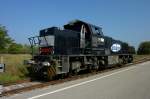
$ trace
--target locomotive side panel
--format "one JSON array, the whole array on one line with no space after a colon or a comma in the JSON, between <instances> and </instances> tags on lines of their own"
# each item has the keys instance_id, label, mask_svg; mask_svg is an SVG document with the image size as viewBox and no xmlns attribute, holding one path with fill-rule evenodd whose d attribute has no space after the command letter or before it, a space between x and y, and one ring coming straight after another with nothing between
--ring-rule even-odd
<instances>
[{"instance_id":1,"label":"locomotive side panel","mask_svg":"<svg viewBox=\"0 0 150 99\"><path fill-rule=\"evenodd\" d=\"M69 55L76 54L80 54L80 44L79 33L74 31L68 30L57 30L55 33L56 40L55 45L55 55Z\"/></svg>"}]
</instances>

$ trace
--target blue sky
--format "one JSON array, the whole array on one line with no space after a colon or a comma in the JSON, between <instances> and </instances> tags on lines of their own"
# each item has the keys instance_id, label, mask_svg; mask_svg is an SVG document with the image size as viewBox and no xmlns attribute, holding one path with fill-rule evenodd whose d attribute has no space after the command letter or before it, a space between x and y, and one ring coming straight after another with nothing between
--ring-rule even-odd
<instances>
[{"instance_id":1,"label":"blue sky","mask_svg":"<svg viewBox=\"0 0 150 99\"><path fill-rule=\"evenodd\" d=\"M21 43L28 43L28 37L38 35L39 30L45 28L53 26L57 26L61 27L69 21L73 20L74 19L78 19L83 20L88 22L102 27L103 29L104 35L110 36L116 39L117 39L128 42L129 44L135 46L137 49L137 47L141 41L150 40L150 0L0 0L0 24L1 24L7 27L8 33L16 42Z\"/></svg>"}]
</instances>

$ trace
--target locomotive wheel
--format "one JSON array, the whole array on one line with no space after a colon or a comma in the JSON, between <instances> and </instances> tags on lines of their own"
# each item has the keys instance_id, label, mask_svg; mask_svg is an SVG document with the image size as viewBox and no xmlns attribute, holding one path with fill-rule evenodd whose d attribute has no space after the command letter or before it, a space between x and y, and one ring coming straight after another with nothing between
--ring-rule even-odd
<instances>
[{"instance_id":1,"label":"locomotive wheel","mask_svg":"<svg viewBox=\"0 0 150 99\"><path fill-rule=\"evenodd\" d=\"M99 66L97 65L95 68L96 72L97 71L99 70Z\"/></svg>"},{"instance_id":2,"label":"locomotive wheel","mask_svg":"<svg viewBox=\"0 0 150 99\"><path fill-rule=\"evenodd\" d=\"M106 68L105 63L106 63L105 60L99 60L99 70L104 69Z\"/></svg>"},{"instance_id":3,"label":"locomotive wheel","mask_svg":"<svg viewBox=\"0 0 150 99\"><path fill-rule=\"evenodd\" d=\"M127 64L127 58L125 57L123 57L123 64Z\"/></svg>"},{"instance_id":4,"label":"locomotive wheel","mask_svg":"<svg viewBox=\"0 0 150 99\"><path fill-rule=\"evenodd\" d=\"M122 66L123 64L123 58L119 58L119 66Z\"/></svg>"},{"instance_id":5,"label":"locomotive wheel","mask_svg":"<svg viewBox=\"0 0 150 99\"><path fill-rule=\"evenodd\" d=\"M30 75L32 81L33 80L35 79L35 73L32 66L31 66L27 68L29 72L29 77Z\"/></svg>"},{"instance_id":6,"label":"locomotive wheel","mask_svg":"<svg viewBox=\"0 0 150 99\"><path fill-rule=\"evenodd\" d=\"M38 65L32 65L30 68L30 73L31 77L33 80L38 78L39 80L41 77L40 72L41 74L40 69Z\"/></svg>"},{"instance_id":7,"label":"locomotive wheel","mask_svg":"<svg viewBox=\"0 0 150 99\"><path fill-rule=\"evenodd\" d=\"M72 75L75 76L73 75L78 75L78 73L77 69L73 70L72 71Z\"/></svg>"},{"instance_id":8,"label":"locomotive wheel","mask_svg":"<svg viewBox=\"0 0 150 99\"><path fill-rule=\"evenodd\" d=\"M29 74L31 78L31 80L43 80L43 76L44 78L43 73L43 69L45 68L41 68L37 70L35 67L36 66L32 66L31 68L30 66L30 74Z\"/></svg>"},{"instance_id":9,"label":"locomotive wheel","mask_svg":"<svg viewBox=\"0 0 150 99\"><path fill-rule=\"evenodd\" d=\"M131 57L128 58L128 63L132 63L133 62L133 58Z\"/></svg>"}]
</instances>

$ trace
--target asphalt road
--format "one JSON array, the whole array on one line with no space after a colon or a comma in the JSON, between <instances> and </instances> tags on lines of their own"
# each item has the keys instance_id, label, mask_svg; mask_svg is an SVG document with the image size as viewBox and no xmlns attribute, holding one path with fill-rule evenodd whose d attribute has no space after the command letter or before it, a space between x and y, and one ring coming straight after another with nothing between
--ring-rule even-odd
<instances>
[{"instance_id":1,"label":"asphalt road","mask_svg":"<svg viewBox=\"0 0 150 99\"><path fill-rule=\"evenodd\" d=\"M67 82L62 84L54 85L49 86L45 88L33 90L33 91L26 92L8 97L4 97L2 98L15 99L150 99L150 61L148 62L147 62L132 66L131 67L127 67L100 74L95 75L87 78L80 79L73 81Z\"/></svg>"}]
</instances>

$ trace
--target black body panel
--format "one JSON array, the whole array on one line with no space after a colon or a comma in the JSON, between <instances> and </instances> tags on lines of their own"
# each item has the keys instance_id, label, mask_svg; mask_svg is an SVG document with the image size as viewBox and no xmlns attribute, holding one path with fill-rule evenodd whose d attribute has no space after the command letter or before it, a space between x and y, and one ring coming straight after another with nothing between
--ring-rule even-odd
<instances>
[{"instance_id":1,"label":"black body panel","mask_svg":"<svg viewBox=\"0 0 150 99\"><path fill-rule=\"evenodd\" d=\"M54 54L57 55L67 55L72 54L70 55L75 54L80 54L80 35L79 35L80 33L75 31L69 30L61 30L56 27L51 27L53 28L49 28L46 30L41 30L40 32L40 36L54 35L55 39L54 44Z\"/></svg>"}]
</instances>

